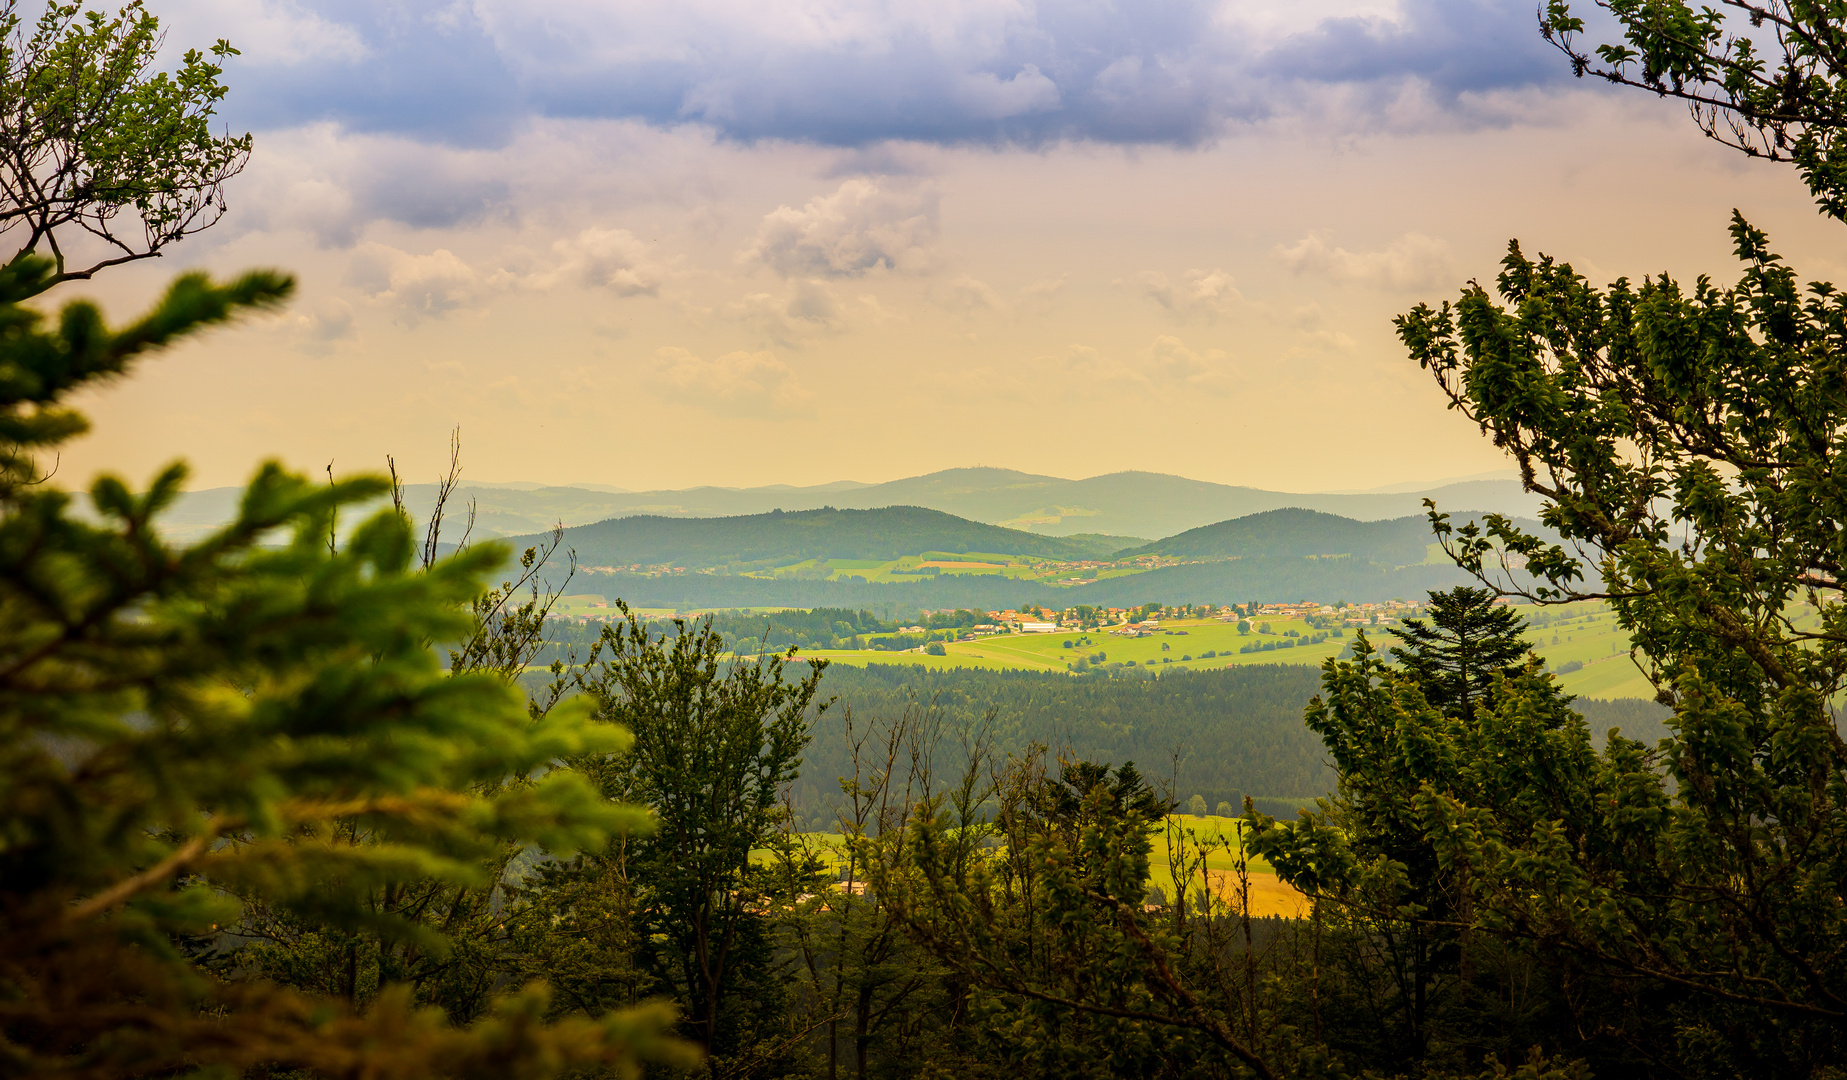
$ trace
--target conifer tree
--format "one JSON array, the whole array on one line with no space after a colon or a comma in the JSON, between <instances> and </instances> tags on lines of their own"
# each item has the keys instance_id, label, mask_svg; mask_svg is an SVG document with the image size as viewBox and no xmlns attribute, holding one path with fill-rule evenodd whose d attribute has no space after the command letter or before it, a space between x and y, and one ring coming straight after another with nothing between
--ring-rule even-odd
<instances>
[{"instance_id":1,"label":"conifer tree","mask_svg":"<svg viewBox=\"0 0 1847 1080\"><path fill-rule=\"evenodd\" d=\"M546 1023L547 991L539 984L497 995L467 1028L387 987L361 1008L350 995L314 994L194 961L198 953L236 946L216 933L241 919L240 895L346 932L361 927L442 949L441 939L366 905L373 889L428 879L479 884L483 856L510 839L564 852L646 824L645 812L605 801L576 773L546 768L562 757L610 754L627 744L621 729L593 722L586 702L530 718L520 695L494 675L449 675L430 646L467 635L470 605L506 552L487 544L420 568L407 522L389 509L361 524L338 552L327 543L336 510L385 493L382 477L315 483L266 463L246 490L234 521L191 547L166 543L156 518L180 493L185 467L166 467L142 495L111 475L94 482L85 515L46 476L39 462L87 425L66 400L129 372L136 359L240 312L276 306L293 288L287 276L258 271L225 286L186 274L142 320L112 330L89 303L67 304L52 327L20 301L43 292L59 272L50 260L26 256L0 269L0 776L0 1071L8 1075L106 1077L301 1067L325 1076L546 1075L593 1064L630 1072L641 1057L675 1057L662 1007Z\"/></svg>"},{"instance_id":2,"label":"conifer tree","mask_svg":"<svg viewBox=\"0 0 1847 1080\"><path fill-rule=\"evenodd\" d=\"M1496 595L1488 589L1460 585L1446 592L1429 591L1429 620L1404 619L1402 627L1390 630L1403 643L1392 651L1408 676L1422 688L1426 701L1446 714L1465 719L1471 718L1474 706L1487 700L1494 678L1517 673L1530 646L1521 636L1523 622L1508 606L1496 604Z\"/></svg>"}]
</instances>

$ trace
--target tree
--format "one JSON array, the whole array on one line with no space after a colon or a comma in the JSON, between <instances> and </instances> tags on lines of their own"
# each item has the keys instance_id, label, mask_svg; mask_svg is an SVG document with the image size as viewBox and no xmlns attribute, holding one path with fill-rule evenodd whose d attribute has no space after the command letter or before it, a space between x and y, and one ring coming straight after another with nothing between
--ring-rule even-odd
<instances>
[{"instance_id":1,"label":"tree","mask_svg":"<svg viewBox=\"0 0 1847 1080\"><path fill-rule=\"evenodd\" d=\"M784 665L795 651L725 664L726 648L709 620L695 625L675 619L672 636L655 635L618 600L624 620L607 625L577 681L604 720L634 732L633 749L605 764L586 764L605 797L637 800L653 808L658 827L628 855L629 879L635 883L644 957L687 1009L688 1032L710 1053L735 1054L757 1050L764 1024L751 1022L750 1012L774 1006L777 994L768 972L770 942L750 861L751 850L764 846L783 817L782 790L797 777L808 736L806 716L826 663L815 661L805 679L784 682Z\"/></svg>"},{"instance_id":2,"label":"tree","mask_svg":"<svg viewBox=\"0 0 1847 1080\"><path fill-rule=\"evenodd\" d=\"M245 167L251 148L251 136L213 135L210 124L227 89L219 82L223 62L237 51L221 39L206 53L186 51L176 72L150 72L163 42L157 19L135 0L112 16L85 9L82 0L47 5L28 34L22 25L17 0L0 4L0 233L16 237L17 255L49 251L56 272L32 279L41 290L71 279L86 279L106 267L161 255L167 246L215 224L227 208L223 185Z\"/></svg>"},{"instance_id":3,"label":"tree","mask_svg":"<svg viewBox=\"0 0 1847 1080\"><path fill-rule=\"evenodd\" d=\"M1719 7L1695 7L1684 0L1598 0L1598 5L1616 17L1622 40L1586 47L1578 41L1586 28L1567 0L1549 0L1540 17L1540 32L1566 55L1577 77L1588 75L1680 100L1687 105L1697 126L1709 137L1753 157L1795 164L1825 214L1847 220L1847 143L1840 137L1847 126L1847 51L1843 49L1847 12L1837 3L1808 0L1720 0Z\"/></svg>"},{"instance_id":4,"label":"tree","mask_svg":"<svg viewBox=\"0 0 1847 1080\"><path fill-rule=\"evenodd\" d=\"M1429 621L1405 618L1401 628L1390 631L1403 643L1392 652L1423 694L1427 702L1447 714L1467 720L1475 705L1486 700L1495 677L1516 674L1531 646L1521 637L1522 621L1509 607L1496 604L1497 596L1489 589L1458 586L1446 592L1429 591Z\"/></svg>"},{"instance_id":5,"label":"tree","mask_svg":"<svg viewBox=\"0 0 1847 1080\"><path fill-rule=\"evenodd\" d=\"M1537 805L1553 812L1591 812L1592 797L1570 782L1584 774L1589 732L1537 662L1511 673L1500 672L1469 708L1437 708L1417 666L1388 666L1360 632L1351 662L1328 661L1323 664L1322 690L1305 712L1306 725L1323 739L1339 773L1336 793L1288 824L1247 809L1252 852L1268 860L1282 879L1308 895L1339 930L1357 939L1345 955L1351 977L1376 1004L1367 1040L1388 1069L1461 1068L1482 1052L1506 1060L1542 1037L1558 1038L1493 1013L1492 1003L1516 999L1515 977L1472 988L1470 971L1512 967L1528 979L1531 957L1495 956L1496 963L1482 962L1491 942L1459 932L1458 923L1469 910L1468 876L1457 872L1441 844L1429 835L1423 805L1431 797L1453 798L1477 808ZM1477 598L1464 596L1465 603L1433 608L1433 619L1453 630L1459 614L1466 621ZM1433 664L1437 695L1453 692L1455 676ZM1510 707L1509 685L1521 688L1521 705Z\"/></svg>"},{"instance_id":6,"label":"tree","mask_svg":"<svg viewBox=\"0 0 1847 1080\"><path fill-rule=\"evenodd\" d=\"M87 426L65 399L128 371L138 357L243 311L276 306L292 289L288 277L262 271L221 286L196 273L178 279L147 317L112 331L88 303L67 304L53 330L19 301L42 293L59 273L49 260L27 256L0 271L0 576L0 884L0 1027L10 1071L28 1075L102 1077L207 1069L304 1068L330 1075L423 1076L523 1068L547 1076L574 1066L632 1067L637 1055L670 1056L661 1035L670 1018L659 1008L546 1025L543 986L500 996L473 1027L455 1026L392 990L367 1007L253 978L216 976L191 958L240 917L237 895L255 895L342 928L379 923L361 900L371 886L433 877L475 882L481 854L511 836L563 851L645 823L640 812L603 801L572 773L540 774L555 757L619 750L626 737L573 706L530 720L519 696L494 677L448 677L430 646L466 632L468 603L506 553L487 545L419 569L408 525L388 510L362 524L339 553L327 544L335 511L386 491L380 477L317 484L265 464L244 494L236 521L189 548L163 542L155 518L180 492L186 469L170 465L141 496L107 475L90 488L93 517L73 514L70 495L45 483L36 459ZM484 796L473 785L509 775L533 778ZM351 828L378 839L364 847L337 842Z\"/></svg>"},{"instance_id":7,"label":"tree","mask_svg":"<svg viewBox=\"0 0 1847 1080\"><path fill-rule=\"evenodd\" d=\"M1544 603L1605 598L1633 639L1635 659L1673 710L1672 737L1653 752L1614 737L1584 785L1593 797L1577 812L1511 820L1477 809L1466 799L1432 791L1419 808L1443 858L1471 878L1472 925L1526 939L1626 978L1655 980L1690 998L1682 1027L1708 1067L1793 1076L1841 1059L1847 1020L1847 922L1838 867L1847 854L1847 752L1828 703L1847 686L1847 545L1840 440L1847 423L1847 298L1824 282L1803 286L1756 229L1734 214L1732 234L1744 271L1737 285L1722 289L1703 278L1689 290L1665 276L1596 289L1565 264L1510 248L1496 283L1502 302L1471 285L1454 306L1420 306L1398 320L1400 337L1450 401L1514 458L1526 487L1546 500L1541 520L1562 542L1527 535L1502 516L1456 529L1433 507L1431 519L1448 551L1488 586ZM1532 583L1515 582L1498 569L1501 552L1522 556Z\"/></svg>"},{"instance_id":8,"label":"tree","mask_svg":"<svg viewBox=\"0 0 1847 1080\"><path fill-rule=\"evenodd\" d=\"M1204 816L1207 812L1207 804L1203 796L1195 793L1187 802L1187 813L1196 816Z\"/></svg>"}]
</instances>

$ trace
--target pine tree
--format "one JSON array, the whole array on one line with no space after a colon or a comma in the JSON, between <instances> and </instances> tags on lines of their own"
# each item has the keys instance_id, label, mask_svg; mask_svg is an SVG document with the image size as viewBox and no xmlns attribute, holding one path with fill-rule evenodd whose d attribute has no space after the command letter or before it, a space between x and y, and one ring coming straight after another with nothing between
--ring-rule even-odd
<instances>
[{"instance_id":1,"label":"pine tree","mask_svg":"<svg viewBox=\"0 0 1847 1080\"><path fill-rule=\"evenodd\" d=\"M480 885L484 859L509 841L565 852L646 824L645 812L605 801L576 772L548 769L560 757L609 754L627 745L627 735L568 702L533 720L521 695L494 674L450 675L432 645L467 638L473 602L507 552L484 544L422 568L407 521L389 509L362 523L336 552L328 544L336 512L389 490L377 476L318 483L265 463L245 492L234 521L191 547L163 540L156 517L179 495L187 470L170 465L139 496L115 476L96 480L82 515L38 463L88 425L65 401L125 374L139 357L240 312L279 305L294 284L282 274L254 272L226 286L186 274L142 320L113 331L89 303L66 305L53 328L20 301L42 293L58 272L50 260L27 256L0 269L0 777L0 1075L113 1077L300 1067L325 1076L550 1075L585 1065L632 1072L639 1057L682 1056L665 1034L672 1014L661 1007L547 1024L548 994L541 984L495 996L476 1025L462 1027L389 987L361 1008L354 995L307 992L194 958L237 947L217 932L240 921L244 896L335 931L416 937L427 951L445 947L440 937L367 906L377 889L434 879Z\"/></svg>"},{"instance_id":2,"label":"pine tree","mask_svg":"<svg viewBox=\"0 0 1847 1080\"><path fill-rule=\"evenodd\" d=\"M1473 709L1487 700L1495 676L1517 674L1531 645L1522 638L1523 621L1510 607L1495 604L1495 594L1488 589L1458 586L1446 592L1429 591L1429 620L1408 619L1390 632L1403 643L1391 651L1406 674L1422 688L1427 702L1447 715L1466 720L1473 718Z\"/></svg>"}]
</instances>

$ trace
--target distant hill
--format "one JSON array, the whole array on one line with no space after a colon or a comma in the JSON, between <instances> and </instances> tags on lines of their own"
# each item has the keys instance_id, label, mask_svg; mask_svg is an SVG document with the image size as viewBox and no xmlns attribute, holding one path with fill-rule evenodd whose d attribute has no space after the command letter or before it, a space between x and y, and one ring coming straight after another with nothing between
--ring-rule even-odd
<instances>
[{"instance_id":1,"label":"distant hill","mask_svg":"<svg viewBox=\"0 0 1847 1080\"><path fill-rule=\"evenodd\" d=\"M713 518L691 519L650 515L617 518L564 530L564 547L575 551L583 566L670 565L695 569L722 568L738 569L788 565L814 559L891 560L928 551L977 552L1071 560L1101 557L1121 546L1121 537L1055 538L994 526L913 505L864 510L828 508ZM539 541L539 535L510 538L516 547Z\"/></svg>"},{"instance_id":2,"label":"distant hill","mask_svg":"<svg viewBox=\"0 0 1847 1080\"><path fill-rule=\"evenodd\" d=\"M1282 492L1204 482L1162 473L1124 472L1076 480L991 468L964 468L876 484L845 481L802 487L781 485L753 488L700 487L691 489L626 492L600 486L470 485L458 492L456 505L477 504L476 536L509 536L540 531L558 522L571 527L621 516L724 517L822 508L863 509L900 505L925 507L983 523L1049 535L1096 533L1143 537L1169 536L1216 522L1291 506L1368 521L1420 514L1426 496L1445 509L1468 508L1532 517L1540 503L1512 480L1474 480L1412 491L1335 494ZM239 489L219 488L186 493L162 520L169 534L182 538L196 535L231 518ZM419 518L427 512L436 491L434 484L412 484L406 488L407 506Z\"/></svg>"},{"instance_id":3,"label":"distant hill","mask_svg":"<svg viewBox=\"0 0 1847 1080\"><path fill-rule=\"evenodd\" d=\"M1204 526L1118 553L1123 558L1154 554L1196 559L1218 559L1259 556L1295 557L1349 555L1388 566L1405 566L1423 563L1433 537L1428 520L1423 515L1375 521L1361 521L1303 508L1286 508L1259 513ZM1463 512L1457 519L1474 516L1473 512Z\"/></svg>"}]
</instances>

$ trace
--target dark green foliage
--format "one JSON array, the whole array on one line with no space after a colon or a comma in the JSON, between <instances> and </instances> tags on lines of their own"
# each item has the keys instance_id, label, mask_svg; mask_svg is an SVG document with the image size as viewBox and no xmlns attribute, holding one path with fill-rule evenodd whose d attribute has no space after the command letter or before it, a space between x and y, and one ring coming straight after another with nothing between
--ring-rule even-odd
<instances>
[{"instance_id":1,"label":"dark green foliage","mask_svg":"<svg viewBox=\"0 0 1847 1080\"><path fill-rule=\"evenodd\" d=\"M989 733L996 754L1020 753L1036 742L1088 760L1137 761L1150 780L1185 793L1202 792L1209 804L1226 800L1239 805L1245 795L1312 797L1330 789L1332 781L1319 740L1301 722L1301 705L1315 690L1315 670L1305 666L1265 666L1196 672L1176 671L1145 680L1075 679L1064 674L960 669L929 671L907 665L872 665L857 669L835 664L828 669L820 693L839 704L817 718L798 790L798 812L813 819L832 799L831 778L853 773L843 707L865 719L898 716L915 703L936 710L949 729L978 722L992 710Z\"/></svg>"},{"instance_id":2,"label":"dark green foliage","mask_svg":"<svg viewBox=\"0 0 1847 1080\"><path fill-rule=\"evenodd\" d=\"M1673 738L1653 749L1620 738L1567 773L1549 775L1523 749L1512 790L1556 788L1559 805L1482 804L1475 796L1429 791L1417 809L1442 859L1467 878L1471 926L1574 958L1589 968L1674 988L1675 1053L1709 1074L1811 1075L1847 1056L1847 931L1839 869L1847 851L1847 754L1830 705L1847 685L1847 609L1838 602L1847 547L1847 495L1840 482L1841 433L1847 426L1847 304L1830 285L1800 283L1759 232L1735 215L1731 232L1745 272L1731 289L1702 279L1688 290L1666 276L1596 289L1565 264L1508 251L1494 297L1471 286L1455 306L1419 307L1399 320L1401 337L1455 405L1515 458L1530 488L1549 501L1543 519L1569 546L1551 544L1497 518L1444 536L1459 561L1495 585L1499 551L1517 553L1541 580L1527 592L1546 602L1606 594L1672 715ZM1541 710L1533 690L1520 690L1495 712L1518 717ZM1585 583L1581 552L1601 570L1602 585Z\"/></svg>"},{"instance_id":3,"label":"dark green foliage","mask_svg":"<svg viewBox=\"0 0 1847 1080\"><path fill-rule=\"evenodd\" d=\"M1123 559L1151 553L1186 558L1350 556L1389 567L1422 564L1433 538L1428 521L1422 515L1377 521L1361 521L1297 507L1268 511L1205 526L1119 553Z\"/></svg>"},{"instance_id":4,"label":"dark green foliage","mask_svg":"<svg viewBox=\"0 0 1847 1080\"><path fill-rule=\"evenodd\" d=\"M708 623L678 627L679 634L663 639L625 611L626 620L606 627L577 684L596 705L601 718L633 732L633 749L613 759L582 765L607 798L634 799L654 810L656 829L632 845L625 865L634 893L643 962L686 1008L688 1031L711 1054L731 1058L755 1051L781 1018L770 965L768 926L753 893L750 850L765 844L781 819L780 793L798 774L808 739L806 713L818 687L822 665L798 683L784 683L780 656L726 665L722 639Z\"/></svg>"},{"instance_id":5,"label":"dark green foliage","mask_svg":"<svg viewBox=\"0 0 1847 1080\"><path fill-rule=\"evenodd\" d=\"M440 951L442 936L368 906L374 891L438 880L451 889L483 886L482 864L511 841L567 850L642 823L634 810L600 800L575 774L545 771L556 757L615 751L626 738L572 705L535 719L501 678L447 673L430 645L466 637L485 573L506 555L489 547L420 567L407 523L388 511L360 525L337 554L327 544L336 511L387 490L380 477L316 483L265 464L246 492L236 521L190 548L166 545L155 520L184 483L184 466L169 466L141 496L109 475L93 484L87 520L36 471L36 456L86 427L65 396L125 372L140 355L244 310L274 306L293 286L283 275L253 273L226 287L188 274L145 319L113 332L89 304L67 305L53 331L17 302L40 293L56 272L47 260L26 257L0 270L0 429L10 445L0 464L0 908L0 1031L9 1075L102 1077L279 1066L381 1076L472 1075L519 1066L547 1076L577 1065L631 1066L637 1052L660 1052L661 1009L545 1023L547 991L515 984L483 988L474 1027L452 1025L399 988L369 996L305 976L291 989L219 961L249 903L311 923L324 940L361 930Z\"/></svg>"},{"instance_id":6,"label":"dark green foliage","mask_svg":"<svg viewBox=\"0 0 1847 1080\"><path fill-rule=\"evenodd\" d=\"M869 510L823 509L704 519L634 516L565 529L565 542L586 566L668 565L694 568L727 567L754 569L788 565L812 559L890 560L930 551L1034 555L1060 559L1094 558L1116 548L1111 537L1104 544L1044 536L985 524L918 507L898 506ZM539 537L511 537L511 543L524 547Z\"/></svg>"},{"instance_id":7,"label":"dark green foliage","mask_svg":"<svg viewBox=\"0 0 1847 1080\"><path fill-rule=\"evenodd\" d=\"M1489 589L1460 586L1445 592L1430 592L1427 620L1405 619L1401 627L1389 631L1402 643L1391 651L1408 678L1417 684L1429 704L1450 716L1466 720L1472 718L1474 706L1486 700L1496 678L1516 674L1530 651L1530 644L1522 638L1522 620L1509 606L1496 604L1497 596Z\"/></svg>"}]
</instances>

